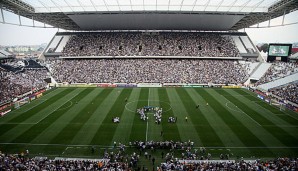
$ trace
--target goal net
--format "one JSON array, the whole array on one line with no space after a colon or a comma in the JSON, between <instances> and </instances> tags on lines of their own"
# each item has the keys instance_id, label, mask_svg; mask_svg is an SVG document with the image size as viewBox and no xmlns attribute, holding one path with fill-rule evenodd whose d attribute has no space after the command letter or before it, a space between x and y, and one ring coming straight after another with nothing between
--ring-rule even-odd
<instances>
[{"instance_id":1,"label":"goal net","mask_svg":"<svg viewBox=\"0 0 298 171\"><path fill-rule=\"evenodd\" d=\"M276 99L271 99L270 103L271 105L276 107L277 108L281 111L285 111L286 109L286 104L283 102L281 102Z\"/></svg>"},{"instance_id":2,"label":"goal net","mask_svg":"<svg viewBox=\"0 0 298 171\"><path fill-rule=\"evenodd\" d=\"M29 97L26 97L20 100L15 102L14 106L16 107L14 108L18 108L23 105L30 102Z\"/></svg>"}]
</instances>

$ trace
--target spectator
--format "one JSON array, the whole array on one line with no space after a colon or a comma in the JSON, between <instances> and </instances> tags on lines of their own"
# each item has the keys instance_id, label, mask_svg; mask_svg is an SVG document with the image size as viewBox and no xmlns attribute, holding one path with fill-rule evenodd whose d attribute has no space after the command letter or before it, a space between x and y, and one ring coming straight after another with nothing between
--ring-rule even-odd
<instances>
[{"instance_id":1,"label":"spectator","mask_svg":"<svg viewBox=\"0 0 298 171\"><path fill-rule=\"evenodd\" d=\"M215 57L239 57L240 55L238 50L234 44L232 38L228 35L223 36L217 33L191 33L187 32L177 33L173 33L165 32L153 34L133 33L124 33L111 33L83 34L79 34L73 35L67 43L63 50L63 56L135 56L192 56Z\"/></svg>"},{"instance_id":2,"label":"spectator","mask_svg":"<svg viewBox=\"0 0 298 171\"><path fill-rule=\"evenodd\" d=\"M279 87L270 89L269 92L270 92L275 95L280 97L285 100L290 101L290 102L298 104L298 82L289 84Z\"/></svg>"},{"instance_id":3,"label":"spectator","mask_svg":"<svg viewBox=\"0 0 298 171\"><path fill-rule=\"evenodd\" d=\"M225 83L234 84L243 83L247 77L247 73L237 61L229 60L211 60L163 59L90 59L92 60L84 59L77 60L55 60L50 62L52 75L57 82L80 83L138 83L142 82L147 83L195 83L206 84L210 83L217 84L227 84Z\"/></svg>"},{"instance_id":4,"label":"spectator","mask_svg":"<svg viewBox=\"0 0 298 171\"><path fill-rule=\"evenodd\" d=\"M274 80L279 79L283 77L285 77L294 73L298 72L298 65L297 63L279 62L274 62L266 72L262 78L255 84L258 85L259 85L274 81Z\"/></svg>"}]
</instances>

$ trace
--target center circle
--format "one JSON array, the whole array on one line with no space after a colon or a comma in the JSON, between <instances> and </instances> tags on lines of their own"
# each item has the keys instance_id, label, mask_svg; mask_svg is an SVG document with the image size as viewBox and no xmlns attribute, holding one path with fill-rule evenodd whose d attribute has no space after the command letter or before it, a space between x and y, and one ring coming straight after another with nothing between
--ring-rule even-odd
<instances>
[{"instance_id":1,"label":"center circle","mask_svg":"<svg viewBox=\"0 0 298 171\"><path fill-rule=\"evenodd\" d=\"M163 108L163 113L165 113L171 110L172 108L169 102L162 101L156 100L138 100L129 102L125 105L125 109L128 111L135 113L137 112L137 109L142 108L146 106L150 106L155 107ZM148 104L147 104L141 103L143 104L137 104L140 102L148 102Z\"/></svg>"}]
</instances>

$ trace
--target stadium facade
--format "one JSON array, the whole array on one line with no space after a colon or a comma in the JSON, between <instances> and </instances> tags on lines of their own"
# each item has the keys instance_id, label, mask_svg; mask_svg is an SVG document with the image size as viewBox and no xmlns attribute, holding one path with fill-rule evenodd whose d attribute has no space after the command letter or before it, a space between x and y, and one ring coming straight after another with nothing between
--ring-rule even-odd
<instances>
[{"instance_id":1,"label":"stadium facade","mask_svg":"<svg viewBox=\"0 0 298 171\"><path fill-rule=\"evenodd\" d=\"M255 58L259 57L259 53L246 33L239 33L237 30L251 26L280 16L284 16L289 13L296 10L298 6L297 0L283 0L275 2L270 0L246 1L241 0L229 1L208 1L204 2L189 0L155 1L140 1L134 0L126 1L108 1L104 0L98 1L74 1L64 0L63 2L54 0L46 1L0 0L3 24L5 21L3 10L9 11L16 14L33 20L33 27L35 20L61 29L72 31L81 31L81 33L67 32L56 34L45 51L44 56L49 57L60 57L63 49L67 42L73 35L82 34L82 32L98 31L103 32L164 32L216 32L222 35L230 35L235 43L240 52L242 58ZM21 26L21 18L19 22Z\"/></svg>"}]
</instances>

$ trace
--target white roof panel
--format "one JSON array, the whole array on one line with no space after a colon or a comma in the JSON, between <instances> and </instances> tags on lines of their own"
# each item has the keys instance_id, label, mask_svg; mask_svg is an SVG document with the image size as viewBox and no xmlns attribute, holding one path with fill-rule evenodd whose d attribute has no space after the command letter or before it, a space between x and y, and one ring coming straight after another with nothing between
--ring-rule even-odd
<instances>
[{"instance_id":1,"label":"white roof panel","mask_svg":"<svg viewBox=\"0 0 298 171\"><path fill-rule=\"evenodd\" d=\"M269 6L277 2L279 0L22 0L25 2L33 6L36 10L36 12L73 12L86 11L88 12L101 11L153 11L159 10L166 11L164 10L173 11L186 11L184 12L192 11L196 12L203 11L234 12L267 12Z\"/></svg>"}]
</instances>

